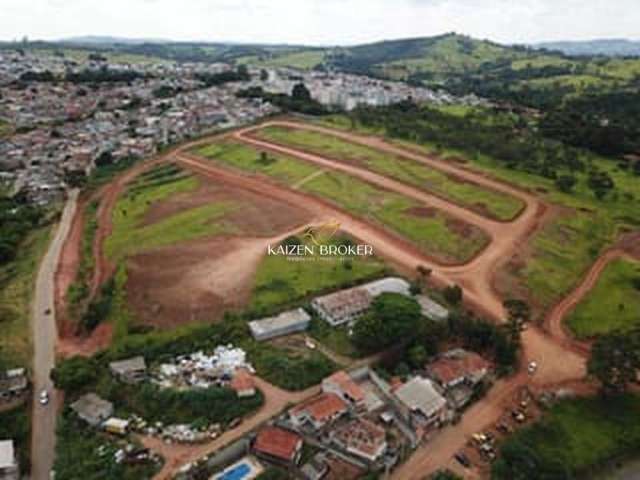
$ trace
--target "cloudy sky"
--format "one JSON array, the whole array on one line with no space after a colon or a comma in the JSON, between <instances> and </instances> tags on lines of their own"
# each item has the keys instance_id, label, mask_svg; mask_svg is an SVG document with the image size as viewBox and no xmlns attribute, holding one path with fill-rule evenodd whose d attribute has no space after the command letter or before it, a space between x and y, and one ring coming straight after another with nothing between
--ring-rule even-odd
<instances>
[{"instance_id":1,"label":"cloudy sky","mask_svg":"<svg viewBox=\"0 0 640 480\"><path fill-rule=\"evenodd\" d=\"M0 38L7 41L27 35L30 39L55 39L83 35L104 35L139 38L154 38L186 40L316 44L320 45L349 44L385 39L432 35L453 31L506 43L519 43L566 39L587 39L607 37L640 39L640 11L637 0L0 0Z\"/></svg>"}]
</instances>

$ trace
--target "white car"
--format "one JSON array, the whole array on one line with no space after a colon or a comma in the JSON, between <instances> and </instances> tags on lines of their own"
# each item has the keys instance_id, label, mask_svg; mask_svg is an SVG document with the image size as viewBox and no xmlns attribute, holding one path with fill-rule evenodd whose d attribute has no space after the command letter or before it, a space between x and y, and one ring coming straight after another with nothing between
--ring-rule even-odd
<instances>
[{"instance_id":1,"label":"white car","mask_svg":"<svg viewBox=\"0 0 640 480\"><path fill-rule=\"evenodd\" d=\"M49 402L49 395L47 391L46 390L42 390L39 397L39 403L44 406L45 404L46 406Z\"/></svg>"},{"instance_id":2,"label":"white car","mask_svg":"<svg viewBox=\"0 0 640 480\"><path fill-rule=\"evenodd\" d=\"M529 375L534 375L537 370L538 366L536 362L535 361L531 361L528 366L528 371Z\"/></svg>"}]
</instances>

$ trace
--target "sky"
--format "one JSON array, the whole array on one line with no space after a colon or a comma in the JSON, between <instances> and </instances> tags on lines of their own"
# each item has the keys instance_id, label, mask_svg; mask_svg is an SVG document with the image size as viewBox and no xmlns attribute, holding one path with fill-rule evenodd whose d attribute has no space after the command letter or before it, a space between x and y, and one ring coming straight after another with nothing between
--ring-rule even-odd
<instances>
[{"instance_id":1,"label":"sky","mask_svg":"<svg viewBox=\"0 0 640 480\"><path fill-rule=\"evenodd\" d=\"M53 40L83 35L103 35L133 38L153 38L183 41L225 41L249 43L279 43L321 45L348 45L379 40L436 35L452 31L504 43L529 43L558 40L584 40L598 38L623 38L640 39L640 11L637 0L0 0L0 40L19 39L26 35L31 39Z\"/></svg>"}]
</instances>

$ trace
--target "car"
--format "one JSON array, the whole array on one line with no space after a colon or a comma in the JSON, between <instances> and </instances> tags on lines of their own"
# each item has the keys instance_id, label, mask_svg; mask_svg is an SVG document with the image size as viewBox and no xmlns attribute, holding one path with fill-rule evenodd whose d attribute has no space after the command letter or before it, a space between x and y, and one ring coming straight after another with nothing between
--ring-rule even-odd
<instances>
[{"instance_id":1,"label":"car","mask_svg":"<svg viewBox=\"0 0 640 480\"><path fill-rule=\"evenodd\" d=\"M533 375L536 373L538 366L538 365L535 361L531 361L528 365L528 371L529 375Z\"/></svg>"},{"instance_id":2,"label":"car","mask_svg":"<svg viewBox=\"0 0 640 480\"><path fill-rule=\"evenodd\" d=\"M45 390L43 390L40 392L39 399L39 403L44 406L48 404L50 399L49 397L49 393Z\"/></svg>"},{"instance_id":3,"label":"car","mask_svg":"<svg viewBox=\"0 0 640 480\"><path fill-rule=\"evenodd\" d=\"M470 468L472 464L468 457L462 452L459 452L454 455L455 460L459 463L464 467L466 468Z\"/></svg>"},{"instance_id":4,"label":"car","mask_svg":"<svg viewBox=\"0 0 640 480\"><path fill-rule=\"evenodd\" d=\"M44 312L45 315L50 315L52 311L51 310L50 308L47 308Z\"/></svg>"}]
</instances>

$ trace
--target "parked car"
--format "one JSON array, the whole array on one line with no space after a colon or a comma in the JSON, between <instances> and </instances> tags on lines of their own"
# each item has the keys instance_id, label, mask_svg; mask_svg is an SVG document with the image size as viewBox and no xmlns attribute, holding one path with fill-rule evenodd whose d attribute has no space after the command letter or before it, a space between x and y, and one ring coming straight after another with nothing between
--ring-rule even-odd
<instances>
[{"instance_id":1,"label":"parked car","mask_svg":"<svg viewBox=\"0 0 640 480\"><path fill-rule=\"evenodd\" d=\"M462 452L459 452L454 455L454 457L458 463L460 463L463 467L468 468L472 466L471 462L467 456Z\"/></svg>"},{"instance_id":2,"label":"parked car","mask_svg":"<svg viewBox=\"0 0 640 480\"><path fill-rule=\"evenodd\" d=\"M45 390L40 391L39 402L43 406L48 404L50 399L49 400L49 395L47 391Z\"/></svg>"},{"instance_id":3,"label":"parked car","mask_svg":"<svg viewBox=\"0 0 640 480\"><path fill-rule=\"evenodd\" d=\"M528 366L528 371L529 375L533 375L536 373L538 366L536 362L535 361L531 361Z\"/></svg>"}]
</instances>

